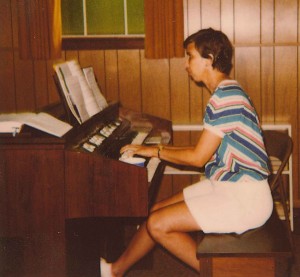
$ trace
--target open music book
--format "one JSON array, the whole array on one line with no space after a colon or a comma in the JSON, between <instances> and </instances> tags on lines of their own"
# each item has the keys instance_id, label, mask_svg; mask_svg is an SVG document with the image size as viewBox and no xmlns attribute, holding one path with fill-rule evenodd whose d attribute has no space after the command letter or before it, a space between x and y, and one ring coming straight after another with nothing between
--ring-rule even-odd
<instances>
[{"instance_id":1,"label":"open music book","mask_svg":"<svg viewBox=\"0 0 300 277\"><path fill-rule=\"evenodd\" d=\"M63 95L73 115L77 120L80 124L84 122L94 115L98 113L106 107L107 107L107 102L100 90L96 81L93 69L92 67L84 68L82 69L79 64L77 60L73 60L53 65L58 78Z\"/></svg>"},{"instance_id":2,"label":"open music book","mask_svg":"<svg viewBox=\"0 0 300 277\"><path fill-rule=\"evenodd\" d=\"M16 113L0 114L0 133L11 133L14 135L20 132L23 125L25 124L40 130L58 137L61 137L69 131L73 127L67 123L60 120L46 113L41 112L37 114L35 113L28 112L26 113Z\"/></svg>"}]
</instances>

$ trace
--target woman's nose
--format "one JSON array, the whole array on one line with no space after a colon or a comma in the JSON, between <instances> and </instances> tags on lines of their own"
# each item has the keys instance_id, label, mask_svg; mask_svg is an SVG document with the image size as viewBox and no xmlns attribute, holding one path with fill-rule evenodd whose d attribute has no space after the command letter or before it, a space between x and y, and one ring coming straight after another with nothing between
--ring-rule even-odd
<instances>
[{"instance_id":1,"label":"woman's nose","mask_svg":"<svg viewBox=\"0 0 300 277\"><path fill-rule=\"evenodd\" d=\"M186 60L185 65L185 69L188 70L189 64L188 60Z\"/></svg>"}]
</instances>

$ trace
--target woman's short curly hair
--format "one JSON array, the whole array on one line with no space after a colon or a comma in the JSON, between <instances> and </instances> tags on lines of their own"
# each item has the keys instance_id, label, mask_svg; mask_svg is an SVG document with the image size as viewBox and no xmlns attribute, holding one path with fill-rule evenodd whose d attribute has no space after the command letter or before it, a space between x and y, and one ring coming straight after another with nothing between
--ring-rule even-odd
<instances>
[{"instance_id":1,"label":"woman's short curly hair","mask_svg":"<svg viewBox=\"0 0 300 277\"><path fill-rule=\"evenodd\" d=\"M213 56L212 66L225 74L229 74L232 68L233 47L227 36L223 32L209 28L207 29L203 29L193 34L186 38L183 44L185 49L186 49L189 43L195 43L195 47L200 54L204 58L208 58L212 59Z\"/></svg>"}]
</instances>

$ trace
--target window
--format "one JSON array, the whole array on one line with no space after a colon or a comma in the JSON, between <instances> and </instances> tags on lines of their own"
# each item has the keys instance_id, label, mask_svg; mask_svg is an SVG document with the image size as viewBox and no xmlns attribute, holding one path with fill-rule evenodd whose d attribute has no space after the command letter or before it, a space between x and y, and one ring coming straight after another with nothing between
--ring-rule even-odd
<instances>
[{"instance_id":1,"label":"window","mask_svg":"<svg viewBox=\"0 0 300 277\"><path fill-rule=\"evenodd\" d=\"M107 36L120 37L140 36L144 34L144 0L67 0L61 0L62 18L62 31L64 37L72 36L85 37L99 37Z\"/></svg>"}]
</instances>

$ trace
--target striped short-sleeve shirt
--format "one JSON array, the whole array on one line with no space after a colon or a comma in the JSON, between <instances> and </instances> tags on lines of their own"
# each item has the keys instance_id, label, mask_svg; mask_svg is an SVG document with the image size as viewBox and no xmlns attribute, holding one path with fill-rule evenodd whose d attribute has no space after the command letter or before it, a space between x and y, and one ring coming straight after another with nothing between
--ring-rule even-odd
<instances>
[{"instance_id":1,"label":"striped short-sleeve shirt","mask_svg":"<svg viewBox=\"0 0 300 277\"><path fill-rule=\"evenodd\" d=\"M235 182L241 180L262 180L267 178L269 174L269 164L257 115L249 97L236 81L228 80L220 84L211 97L207 106L204 121L204 128L208 129L222 137L222 141L216 152L211 159L205 166L205 172L208 179L219 181L230 181Z\"/></svg>"}]
</instances>

